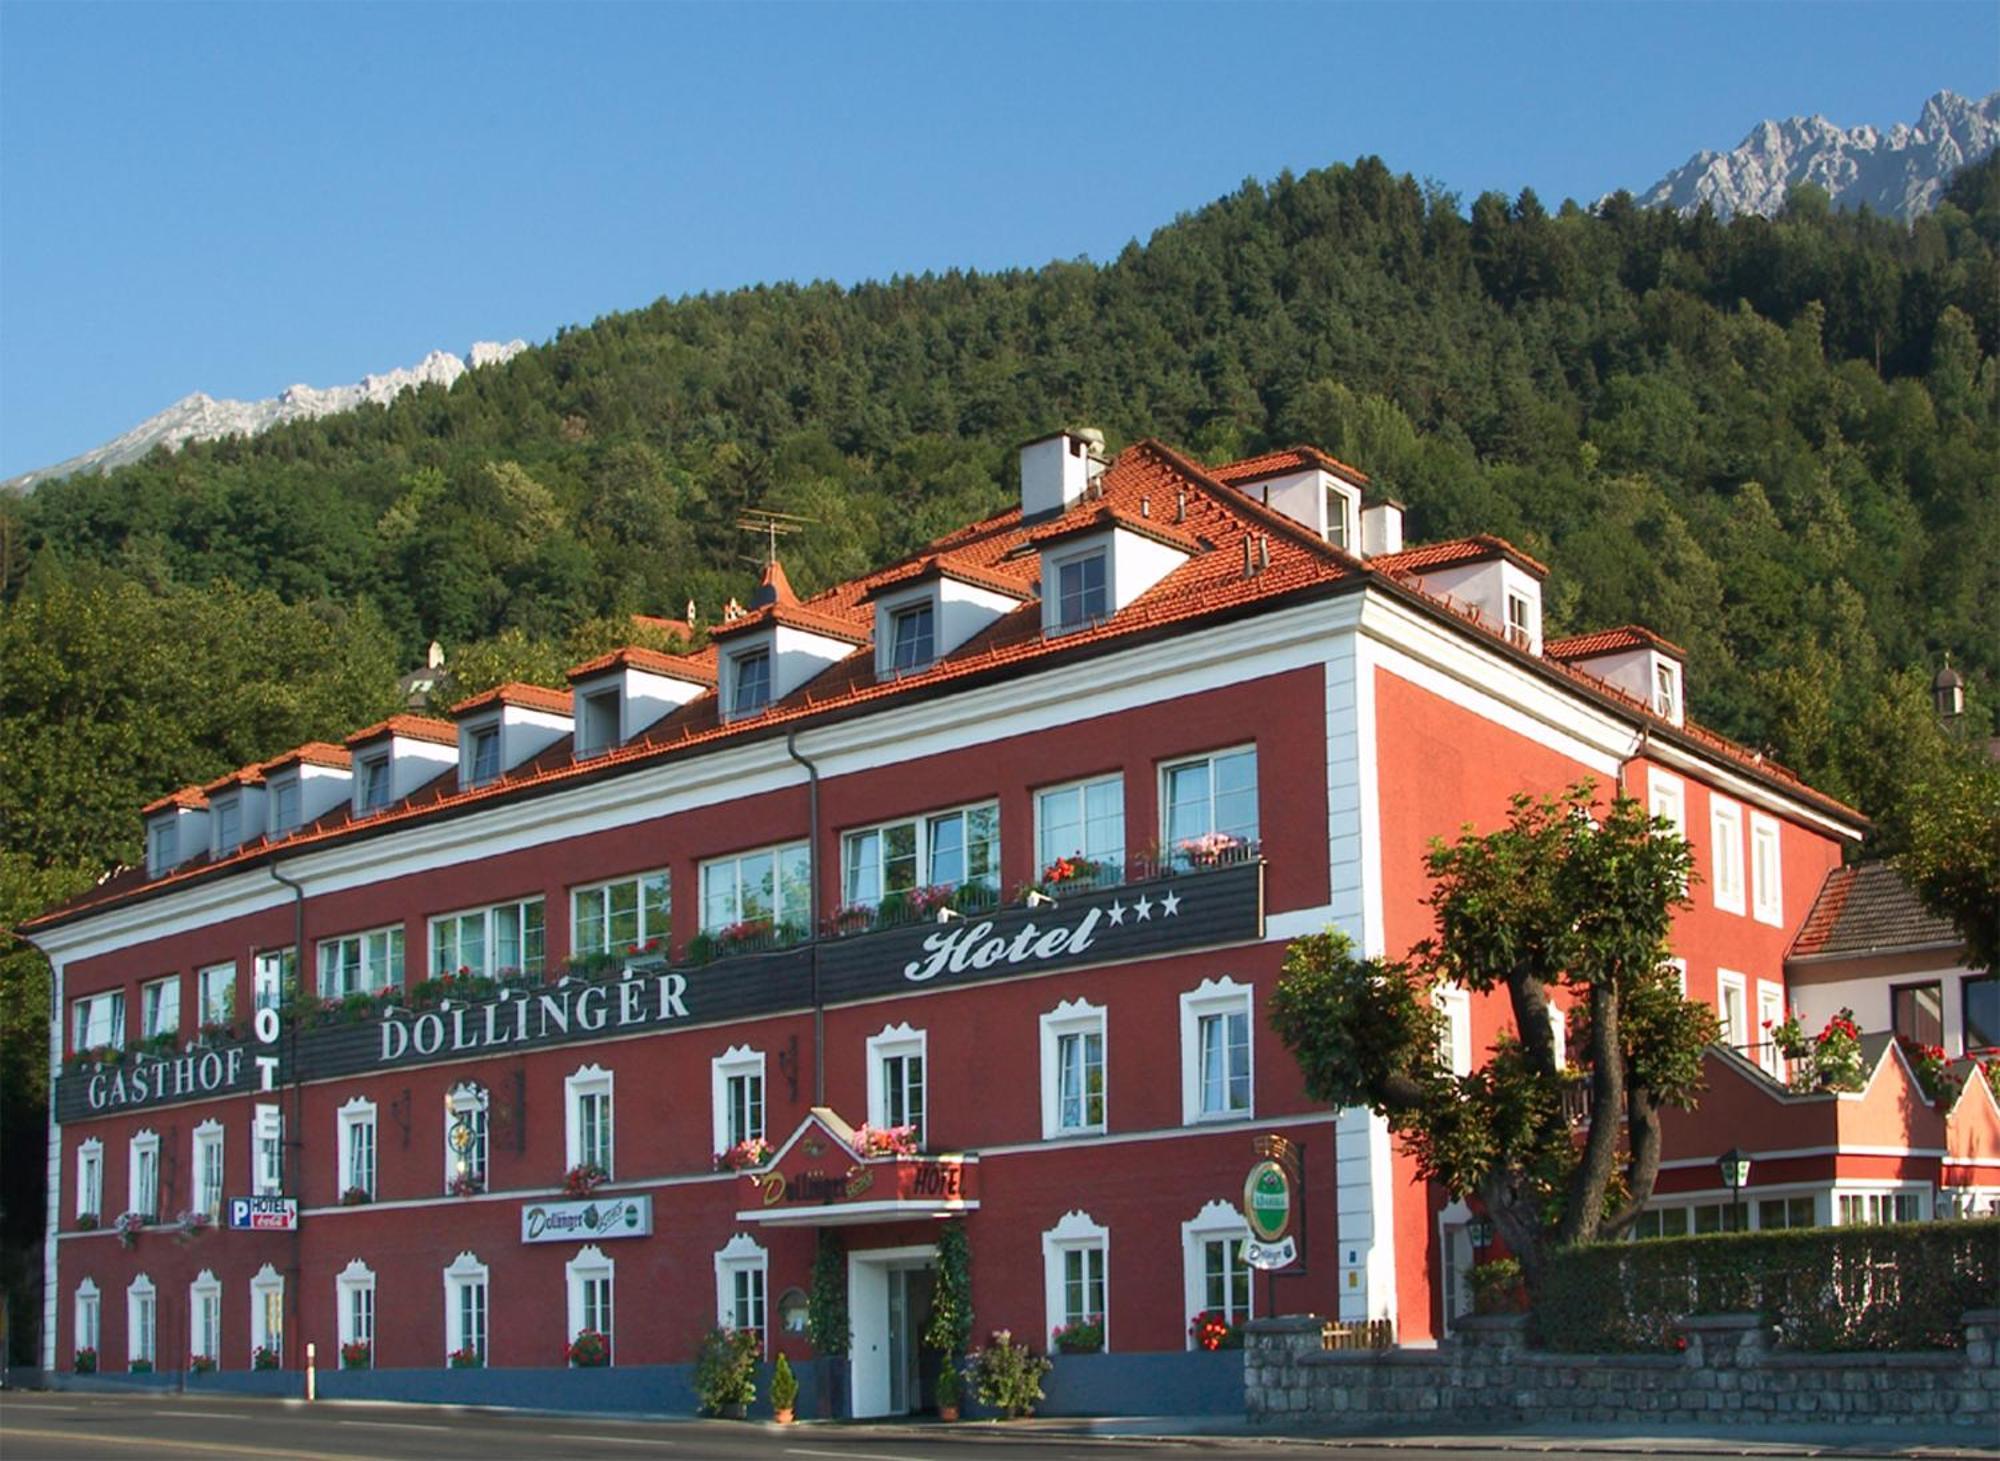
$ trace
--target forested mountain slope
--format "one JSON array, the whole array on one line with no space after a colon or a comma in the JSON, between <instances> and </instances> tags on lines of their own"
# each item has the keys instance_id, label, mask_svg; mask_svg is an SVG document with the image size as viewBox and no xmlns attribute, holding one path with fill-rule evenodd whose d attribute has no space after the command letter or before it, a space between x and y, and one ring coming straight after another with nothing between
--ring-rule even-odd
<instances>
[{"instance_id":1,"label":"forested mountain slope","mask_svg":"<svg viewBox=\"0 0 2000 1461\"><path fill-rule=\"evenodd\" d=\"M1949 648L1981 698L2000 664L2000 157L1960 175L1937 211L1910 224L1832 211L1807 191L1778 219L1682 217L1612 198L1592 212L1487 194L1469 208L1371 160L1243 188L1099 264L1077 261L995 275L953 273L860 286L769 286L672 301L597 321L443 389L46 486L0 507L0 923L139 850L137 807L160 792L366 721L392 699L391 671L436 636L474 681L518 666L550 674L611 615L718 608L752 581L738 511L760 505L816 519L786 552L801 591L888 559L1007 500L1015 443L1063 422L1103 426L1115 445L1152 434L1209 461L1299 439L1324 445L1409 503L1414 537L1497 531L1551 564L1550 633L1640 619L1689 649L1692 711L1873 811L1893 798L1894 756L1926 709L1921 686ZM11 977L9 1000L40 998Z\"/></svg>"}]
</instances>

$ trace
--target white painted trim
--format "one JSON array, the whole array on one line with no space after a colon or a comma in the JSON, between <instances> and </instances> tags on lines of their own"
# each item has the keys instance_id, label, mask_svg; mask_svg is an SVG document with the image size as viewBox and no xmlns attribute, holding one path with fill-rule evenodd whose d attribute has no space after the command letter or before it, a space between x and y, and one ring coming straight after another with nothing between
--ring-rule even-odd
<instances>
[{"instance_id":1,"label":"white painted trim","mask_svg":"<svg viewBox=\"0 0 2000 1461\"><path fill-rule=\"evenodd\" d=\"M449 1367L451 1353L467 1347L460 1317L460 1289L473 1283L484 1286L487 1294L485 1343L482 1347L482 1359L490 1354L493 1324L492 1289L489 1267L468 1250L462 1252L441 1272L445 1309L443 1364Z\"/></svg>"},{"instance_id":2,"label":"white painted trim","mask_svg":"<svg viewBox=\"0 0 2000 1461\"><path fill-rule=\"evenodd\" d=\"M1710 844L1710 881L1713 907L1719 911L1741 915L1746 911L1747 881L1744 810L1740 804L1711 793L1709 826Z\"/></svg>"},{"instance_id":3,"label":"white painted trim","mask_svg":"<svg viewBox=\"0 0 2000 1461\"><path fill-rule=\"evenodd\" d=\"M768 1252L750 1233L739 1232L714 1254L713 1263L715 1282L716 1324L726 1329L735 1329L733 1279L738 1272L752 1271L760 1274L763 1281L761 1303L763 1322L756 1330L760 1347L768 1349L770 1341L771 1302Z\"/></svg>"},{"instance_id":4,"label":"white painted trim","mask_svg":"<svg viewBox=\"0 0 2000 1461\"><path fill-rule=\"evenodd\" d=\"M593 1061L585 1064L564 1079L565 1137L565 1169L573 1168L583 1162L580 1099L588 1095L602 1095L605 1099L608 1130L602 1166L608 1177L615 1174L616 1133L617 1127L614 1098L614 1072Z\"/></svg>"},{"instance_id":5,"label":"white painted trim","mask_svg":"<svg viewBox=\"0 0 2000 1461\"><path fill-rule=\"evenodd\" d=\"M211 1269L202 1269L188 1286L188 1318L185 1349L189 1360L199 1353L221 1364L223 1287ZM209 1350L198 1350L195 1346L200 1310L204 1299L212 1299L216 1307L215 1345Z\"/></svg>"},{"instance_id":6,"label":"white painted trim","mask_svg":"<svg viewBox=\"0 0 2000 1461\"><path fill-rule=\"evenodd\" d=\"M1103 1353L1112 1351L1111 1305L1112 1288L1109 1252L1110 1229L1079 1209L1072 1209L1041 1235L1044 1270L1045 1307L1043 1329L1038 1342L1030 1341L1032 1346L1046 1352L1052 1347L1051 1338L1054 1329L1065 1321L1063 1257L1070 1251L1098 1249L1102 1254L1104 1308L1101 1315L1104 1331Z\"/></svg>"},{"instance_id":7,"label":"white painted trim","mask_svg":"<svg viewBox=\"0 0 2000 1461\"><path fill-rule=\"evenodd\" d=\"M1864 1145L1823 1145L1819 1146L1751 1152L1753 1166L1757 1162L1824 1156L1855 1156L1937 1158L1953 1161L1954 1165L1962 1164L1949 1158L1944 1148L1892 1147ZM1719 1155L1665 1160L1660 1163L1661 1170L1714 1166L1719 1159ZM1678 1199L1682 1194L1674 1193L1671 1199Z\"/></svg>"},{"instance_id":8,"label":"white painted trim","mask_svg":"<svg viewBox=\"0 0 2000 1461\"><path fill-rule=\"evenodd\" d=\"M1749 817L1748 869L1753 915L1757 921L1776 927L1784 927L1783 902L1782 841L1780 823L1766 813L1752 809ZM1768 845L1771 864L1769 879L1760 872L1759 844Z\"/></svg>"},{"instance_id":9,"label":"white painted trim","mask_svg":"<svg viewBox=\"0 0 2000 1461\"><path fill-rule=\"evenodd\" d=\"M1188 1325L1183 1334L1184 1348L1191 1351L1196 1347L1192 1327L1193 1316L1206 1310L1205 1254L1202 1250L1207 1241L1232 1238L1248 1240L1249 1229L1240 1209L1231 1201L1216 1199L1204 1204L1194 1217L1181 1224L1184 1289L1183 1306ZM1237 1322L1255 1316L1255 1279L1252 1271L1247 1286L1247 1305L1242 1315L1231 1317Z\"/></svg>"},{"instance_id":10,"label":"white painted trim","mask_svg":"<svg viewBox=\"0 0 2000 1461\"><path fill-rule=\"evenodd\" d=\"M337 1342L339 1346L365 1339L370 1346L371 1365L374 1357L376 1311L373 1302L377 1290L376 1275L367 1264L357 1256L335 1278L335 1295ZM370 1333L364 1336L357 1334L353 1323L352 1302L354 1296L364 1292L370 1296ZM329 1357L331 1368L342 1368L342 1357L337 1347L335 1353Z\"/></svg>"},{"instance_id":11,"label":"white painted trim","mask_svg":"<svg viewBox=\"0 0 2000 1461\"><path fill-rule=\"evenodd\" d=\"M157 1288L147 1273L141 1272L130 1281L127 1288L127 1369L136 1361L144 1359L157 1371L162 1367L158 1344L159 1314L159 1296ZM149 1301L148 1322L142 1326L138 1319L141 1299ZM102 1373L104 1357L100 1345L99 1364Z\"/></svg>"},{"instance_id":12,"label":"white painted trim","mask_svg":"<svg viewBox=\"0 0 2000 1461\"><path fill-rule=\"evenodd\" d=\"M728 1138L729 1099L728 1084L732 1078L754 1075L758 1083L759 1120L756 1131L747 1135L768 1137L768 1093L766 1055L744 1044L732 1046L711 1060L711 1101L713 1150L719 1155L732 1145Z\"/></svg>"},{"instance_id":13,"label":"white painted trim","mask_svg":"<svg viewBox=\"0 0 2000 1461\"><path fill-rule=\"evenodd\" d=\"M1109 1126L1109 1048L1106 1007L1080 997L1062 1003L1039 1016L1042 1134L1045 1141L1077 1136L1101 1135ZM1060 1124L1059 1041L1065 1035L1087 1036L1092 1033L1099 1035L1103 1060L1102 1121L1067 1129Z\"/></svg>"},{"instance_id":14,"label":"white painted trim","mask_svg":"<svg viewBox=\"0 0 2000 1461\"><path fill-rule=\"evenodd\" d=\"M266 1300L274 1293L279 1300L281 1319L285 1292L285 1279L270 1262L265 1262L251 1279L249 1286L251 1317L249 1333L248 1361L254 1365L255 1351L261 1347L276 1347L282 1363L291 1340L281 1331L273 1334L265 1324Z\"/></svg>"},{"instance_id":15,"label":"white painted trim","mask_svg":"<svg viewBox=\"0 0 2000 1461\"><path fill-rule=\"evenodd\" d=\"M595 1245L585 1245L564 1266L567 1295L567 1329L563 1340L566 1349L584 1328L583 1282L601 1278L609 1281L611 1332L606 1333L608 1366L618 1362L615 1330L620 1308L615 1285L615 1261Z\"/></svg>"},{"instance_id":16,"label":"white painted trim","mask_svg":"<svg viewBox=\"0 0 2000 1461\"><path fill-rule=\"evenodd\" d=\"M372 1158L366 1188L371 1201L379 1189L380 1152L376 1104L371 1100L356 1095L337 1110L337 1165L335 1190L343 1196L350 1186L352 1152L355 1128L366 1125L377 1138L371 1152Z\"/></svg>"},{"instance_id":17,"label":"white painted trim","mask_svg":"<svg viewBox=\"0 0 2000 1461\"><path fill-rule=\"evenodd\" d=\"M887 1025L875 1035L867 1038L865 1049L868 1123L879 1128L890 1126L881 1064L887 1059L914 1055L922 1060L923 1121L916 1134L919 1146L924 1145L930 1123L929 1081L930 1067L927 1050L927 1030L913 1028L907 1021L891 1026Z\"/></svg>"},{"instance_id":18,"label":"white painted trim","mask_svg":"<svg viewBox=\"0 0 2000 1461\"><path fill-rule=\"evenodd\" d=\"M1190 1127L1205 1126L1218 1121L1234 1122L1254 1118L1256 1109L1256 1014L1254 985L1239 982L1227 973L1220 978L1207 977L1193 990L1185 991L1179 996L1182 1100L1183 1122ZM1200 1022L1205 1017L1235 1013L1239 1010L1245 1015L1249 1085L1249 1104L1243 1109L1203 1113L1200 1058Z\"/></svg>"}]
</instances>

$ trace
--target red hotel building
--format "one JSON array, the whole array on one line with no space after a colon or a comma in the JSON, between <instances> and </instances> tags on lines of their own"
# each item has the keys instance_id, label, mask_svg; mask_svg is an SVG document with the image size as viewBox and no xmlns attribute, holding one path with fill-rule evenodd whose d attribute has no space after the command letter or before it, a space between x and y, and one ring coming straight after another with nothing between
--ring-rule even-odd
<instances>
[{"instance_id":1,"label":"red hotel building","mask_svg":"<svg viewBox=\"0 0 2000 1461\"><path fill-rule=\"evenodd\" d=\"M1765 760L1685 720L1682 652L1636 627L1544 642L1541 564L1490 536L1405 548L1400 505L1371 497L1365 476L1307 447L1208 468L1148 440L1104 461L1093 433L1057 433L1021 449L1021 506L943 538L915 558L801 602L774 563L751 607L687 657L630 648L574 668L569 694L513 685L454 706L449 721L403 716L146 807L148 860L25 929L55 968L45 1364L66 1381L88 1348L102 1377L212 1360L211 1384L293 1386L307 1346L329 1372L344 1345L372 1368L324 1376L322 1392L677 1409L699 1334L714 1322L757 1328L796 1359L819 1230L843 1237L853 1338L844 1402L863 1416L923 1408L931 1376L915 1346L941 1221L965 1222L979 1334L1003 1326L1045 1348L1053 1327L1101 1317L1105 1354L1058 1362L1052 1408L1238 1405L1241 1366L1191 1348L1193 1313L1312 1312L1391 1320L1402 1344L1444 1334L1471 1258L1463 1209L1417 1181L1377 1118L1315 1106L1264 1019L1287 939L1336 924L1368 951L1398 953L1429 932L1421 858L1429 837L1502 820L1511 793L1620 783L1684 826L1703 874L1676 937L1690 995L1717 1003L1738 1045L1783 994L1788 947L1864 819ZM1242 1261L1242 1189L1255 1138L1273 1132L1299 1144L1306 1206L1300 1266L1253 1283ZM1453 1059L1472 1061L1507 1018L1502 1002L1453 1004ZM295 1197L294 1230L228 1231L236 1198ZM249 1013L278 1003L300 949L308 988L349 1016ZM1733 1139L1711 1121L1668 1156L1704 1164ZM572 1366L570 1344L585 1329L607 1336L608 1366ZM604 1174L585 1198L563 1190L579 1165Z\"/></svg>"}]
</instances>

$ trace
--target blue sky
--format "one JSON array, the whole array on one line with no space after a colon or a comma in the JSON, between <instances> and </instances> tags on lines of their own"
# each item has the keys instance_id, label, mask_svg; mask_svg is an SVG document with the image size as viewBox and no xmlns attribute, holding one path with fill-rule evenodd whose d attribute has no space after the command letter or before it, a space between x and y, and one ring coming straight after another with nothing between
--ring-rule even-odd
<instances>
[{"instance_id":1,"label":"blue sky","mask_svg":"<svg viewBox=\"0 0 2000 1461\"><path fill-rule=\"evenodd\" d=\"M1702 147L1732 147L1758 118L1818 112L1841 124L1909 122L1936 89L1980 96L2000 85L2000 7L1993 4L1329 4L195 5L0 2L0 478L89 449L188 393L260 397L299 381L333 385L485 338L545 340L559 327L668 296L776 279L856 279L955 266L992 268L1115 251L1245 180L1370 155L1463 194L1532 185L1548 204L1646 185Z\"/></svg>"}]
</instances>

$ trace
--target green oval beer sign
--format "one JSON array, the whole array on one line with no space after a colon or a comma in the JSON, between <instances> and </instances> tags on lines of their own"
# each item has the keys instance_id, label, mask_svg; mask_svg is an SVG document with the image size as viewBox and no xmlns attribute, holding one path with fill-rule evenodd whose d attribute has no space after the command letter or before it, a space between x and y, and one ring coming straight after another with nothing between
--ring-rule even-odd
<instances>
[{"instance_id":1,"label":"green oval beer sign","mask_svg":"<svg viewBox=\"0 0 2000 1461\"><path fill-rule=\"evenodd\" d=\"M1293 1218L1293 1188L1291 1176L1279 1162L1267 1159L1257 1162L1249 1172L1244 1189L1244 1214L1252 1238L1261 1243L1277 1243L1289 1233Z\"/></svg>"}]
</instances>

